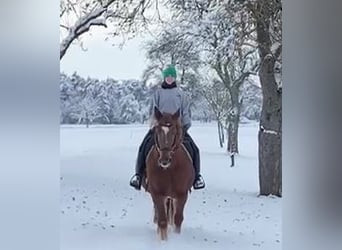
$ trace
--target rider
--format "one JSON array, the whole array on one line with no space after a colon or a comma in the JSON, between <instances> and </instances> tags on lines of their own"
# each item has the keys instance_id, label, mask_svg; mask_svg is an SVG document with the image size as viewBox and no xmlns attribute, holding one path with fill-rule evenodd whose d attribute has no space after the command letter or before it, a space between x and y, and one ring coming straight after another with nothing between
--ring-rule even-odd
<instances>
[{"instance_id":1,"label":"rider","mask_svg":"<svg viewBox=\"0 0 342 250\"><path fill-rule=\"evenodd\" d=\"M189 104L185 94L177 87L176 80L177 75L174 65L170 65L162 72L164 81L161 85L161 87L156 90L153 97L153 106L156 106L161 112L174 113L180 108L181 114L181 121L183 128L184 136L183 141L185 146L190 147L193 154L193 162L195 173L195 179L193 185L193 189L201 189L205 187L205 183L200 173L200 159L199 150L187 131L191 125L191 116ZM153 133L153 129L150 129L148 132L139 148L135 171L137 171L130 181L130 185L139 191L141 187L142 178L145 168L145 163L147 154L154 144Z\"/></svg>"}]
</instances>

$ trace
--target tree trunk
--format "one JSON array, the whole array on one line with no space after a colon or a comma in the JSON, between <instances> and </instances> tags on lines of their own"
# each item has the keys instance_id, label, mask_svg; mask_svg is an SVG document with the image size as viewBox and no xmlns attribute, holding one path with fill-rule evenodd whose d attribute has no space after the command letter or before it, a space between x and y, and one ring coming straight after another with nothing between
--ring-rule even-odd
<instances>
[{"instance_id":1,"label":"tree trunk","mask_svg":"<svg viewBox=\"0 0 342 250\"><path fill-rule=\"evenodd\" d=\"M227 152L230 152L231 146L230 142L231 144L231 139L230 136L231 138L231 133L228 131L230 131L229 127L230 125L229 123L227 130Z\"/></svg>"},{"instance_id":2,"label":"tree trunk","mask_svg":"<svg viewBox=\"0 0 342 250\"><path fill-rule=\"evenodd\" d=\"M220 147L223 148L223 144L221 132L221 128L219 120L217 121L218 129L218 134Z\"/></svg>"},{"instance_id":3,"label":"tree trunk","mask_svg":"<svg viewBox=\"0 0 342 250\"><path fill-rule=\"evenodd\" d=\"M232 154L237 154L239 153L238 146L238 133L239 121L239 117L234 115L233 120L229 121L228 130L228 136L227 151Z\"/></svg>"},{"instance_id":4,"label":"tree trunk","mask_svg":"<svg viewBox=\"0 0 342 250\"><path fill-rule=\"evenodd\" d=\"M281 95L272 87L272 85L276 86L276 82L273 78L267 71L265 73L265 68L272 67L272 62L265 62L265 65L261 67L260 78L263 86L263 103L261 115L259 135L258 134L259 146L259 173L260 195L275 195L281 197L282 193L282 176L281 153Z\"/></svg>"},{"instance_id":5,"label":"tree trunk","mask_svg":"<svg viewBox=\"0 0 342 250\"><path fill-rule=\"evenodd\" d=\"M275 59L271 51L271 42L269 26L270 18L273 14L268 7L266 0L260 0L257 6L261 15L256 17L257 23L257 35L258 45L261 62L261 67L259 72L259 76L262 89L263 101L260 122L260 126L258 138L259 142L259 177L260 195L271 195L282 196L282 167L281 158L282 114L281 92L278 89L274 74Z\"/></svg>"},{"instance_id":6,"label":"tree trunk","mask_svg":"<svg viewBox=\"0 0 342 250\"><path fill-rule=\"evenodd\" d=\"M88 113L86 113L86 128L89 128L89 120Z\"/></svg>"},{"instance_id":7,"label":"tree trunk","mask_svg":"<svg viewBox=\"0 0 342 250\"><path fill-rule=\"evenodd\" d=\"M239 122L240 114L237 114L234 118L232 125L233 130L232 137L232 142L231 147L232 145L231 152L235 154L237 154L239 153L238 146L238 136Z\"/></svg>"},{"instance_id":8,"label":"tree trunk","mask_svg":"<svg viewBox=\"0 0 342 250\"><path fill-rule=\"evenodd\" d=\"M223 145L225 141L225 136L223 126L221 122L220 122L219 126L220 124L220 130L222 141Z\"/></svg>"},{"instance_id":9,"label":"tree trunk","mask_svg":"<svg viewBox=\"0 0 342 250\"><path fill-rule=\"evenodd\" d=\"M232 87L230 90L231 99L232 103L232 107L229 115L228 132L228 136L227 151L231 154L237 154L239 153L238 146L238 131L240 116L240 111L241 109L239 101L239 90Z\"/></svg>"}]
</instances>

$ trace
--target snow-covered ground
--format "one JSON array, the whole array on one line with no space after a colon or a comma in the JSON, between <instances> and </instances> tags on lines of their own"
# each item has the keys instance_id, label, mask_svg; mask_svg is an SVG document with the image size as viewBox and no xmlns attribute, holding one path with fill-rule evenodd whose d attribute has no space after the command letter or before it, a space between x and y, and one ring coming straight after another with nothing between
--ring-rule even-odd
<instances>
[{"instance_id":1,"label":"snow-covered ground","mask_svg":"<svg viewBox=\"0 0 342 250\"><path fill-rule=\"evenodd\" d=\"M134 171L137 149L147 130L147 125L95 126L88 128L77 126L61 126L61 189L60 204L61 214L60 219L61 249L118 249L122 250L183 249L240 249L244 250L255 249L276 250L281 248L281 199L273 197L258 197L257 132L257 123L241 124L239 132L240 154L236 158L236 166L231 169L229 158L223 149L219 148L216 124L194 124L190 132L201 151L202 173L206 182L206 189L191 192L185 208L182 234L178 235L170 230L168 242L161 242L157 236L156 226L152 221L152 202L149 194L144 191L137 192L129 186L128 182Z\"/></svg>"}]
</instances>

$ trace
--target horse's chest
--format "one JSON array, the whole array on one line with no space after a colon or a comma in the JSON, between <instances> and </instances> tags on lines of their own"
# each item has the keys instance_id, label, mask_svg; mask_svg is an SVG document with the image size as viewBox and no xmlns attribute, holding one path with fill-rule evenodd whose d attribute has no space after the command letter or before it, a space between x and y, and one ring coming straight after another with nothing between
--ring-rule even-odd
<instances>
[{"instance_id":1,"label":"horse's chest","mask_svg":"<svg viewBox=\"0 0 342 250\"><path fill-rule=\"evenodd\" d=\"M179 186L182 186L181 181L182 172L181 174L178 170L178 172L173 169L163 169L160 167L156 167L158 168L155 168L151 171L148 180L149 178L149 185L150 185L159 189L170 190L170 189L174 189Z\"/></svg>"},{"instance_id":2,"label":"horse's chest","mask_svg":"<svg viewBox=\"0 0 342 250\"><path fill-rule=\"evenodd\" d=\"M176 193L182 193L186 192L190 189L193 182L193 167L191 166L191 162L186 162L187 158L184 159L184 163L183 160L182 155L175 154L174 157L178 157L180 159L173 159L173 162L170 167L165 169L157 165L158 156L156 151L153 151L150 156L149 160L147 162L147 175L148 189L154 193L158 193L171 196Z\"/></svg>"}]
</instances>

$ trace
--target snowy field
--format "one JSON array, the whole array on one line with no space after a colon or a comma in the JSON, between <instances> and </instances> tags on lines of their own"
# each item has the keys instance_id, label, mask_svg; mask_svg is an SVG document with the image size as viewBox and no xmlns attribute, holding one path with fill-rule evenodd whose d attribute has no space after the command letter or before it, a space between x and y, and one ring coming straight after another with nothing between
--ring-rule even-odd
<instances>
[{"instance_id":1,"label":"snowy field","mask_svg":"<svg viewBox=\"0 0 342 250\"><path fill-rule=\"evenodd\" d=\"M60 239L61 249L136 250L170 249L170 250L233 249L247 250L252 249L281 250L281 199L273 197L258 197L257 133L258 127L257 123L251 124L242 124L239 131L240 155L236 157L236 166L231 169L229 158L223 149L219 148L216 124L194 124L190 131L201 152L202 173L206 182L206 189L194 191L190 194L184 213L184 220L181 234L177 235L170 230L168 242L161 242L157 237L156 226L152 221L152 202L149 194L144 191L137 192L129 186L128 182L134 171L137 149L147 130L147 125L95 126L88 128L77 126L61 126L61 154Z\"/></svg>"}]
</instances>

